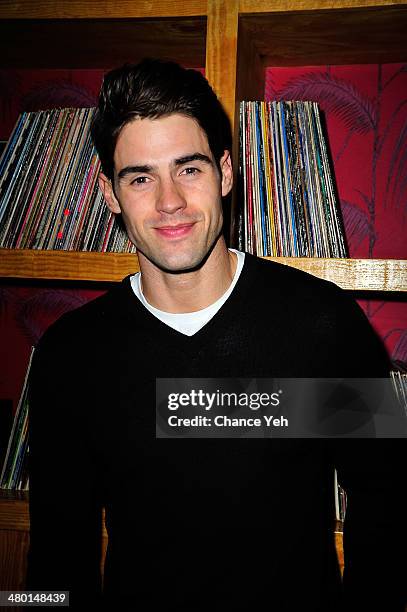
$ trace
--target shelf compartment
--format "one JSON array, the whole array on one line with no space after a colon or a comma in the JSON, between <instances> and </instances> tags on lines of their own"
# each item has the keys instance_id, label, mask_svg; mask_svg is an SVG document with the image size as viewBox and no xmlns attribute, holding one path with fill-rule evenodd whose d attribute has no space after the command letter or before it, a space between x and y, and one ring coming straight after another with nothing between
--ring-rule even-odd
<instances>
[{"instance_id":1,"label":"shelf compartment","mask_svg":"<svg viewBox=\"0 0 407 612\"><path fill-rule=\"evenodd\" d=\"M108 69L126 63L135 63L145 57L158 57L162 59L177 61L185 66L199 68L205 66L206 48L206 16L146 19L80 19L1 20L0 25L0 67L6 69Z\"/></svg>"},{"instance_id":2,"label":"shelf compartment","mask_svg":"<svg viewBox=\"0 0 407 612\"><path fill-rule=\"evenodd\" d=\"M321 2L321 8L314 10L289 10L278 12L247 14L240 14L239 28L251 37L265 65L280 66L289 66L335 64L386 63L406 61L405 33L407 29L407 5L394 5L359 7L350 9L332 8L324 8Z\"/></svg>"},{"instance_id":3,"label":"shelf compartment","mask_svg":"<svg viewBox=\"0 0 407 612\"><path fill-rule=\"evenodd\" d=\"M367 2L358 7L357 3L341 2L331 3L307 1L295 3L281 0L274 2L263 1L258 3L247 0L241 2L239 18L239 34L238 63L236 93L237 102L243 100L262 99L265 85L265 67L362 64L404 62L407 58L407 48L405 42L407 27L407 4Z\"/></svg>"}]
</instances>

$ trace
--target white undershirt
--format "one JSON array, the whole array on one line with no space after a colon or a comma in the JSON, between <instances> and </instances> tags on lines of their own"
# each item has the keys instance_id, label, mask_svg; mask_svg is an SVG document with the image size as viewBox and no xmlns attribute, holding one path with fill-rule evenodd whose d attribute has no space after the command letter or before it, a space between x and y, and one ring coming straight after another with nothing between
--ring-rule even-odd
<instances>
[{"instance_id":1,"label":"white undershirt","mask_svg":"<svg viewBox=\"0 0 407 612\"><path fill-rule=\"evenodd\" d=\"M210 319L215 315L230 296L240 276L244 263L245 253L232 249L228 249L237 255L237 265L233 280L227 291L215 302L209 306L196 312L184 313L169 313L158 309L147 302L141 288L141 274L140 272L133 275L130 280L133 291L142 304L155 316L170 327L188 336L192 336L203 327L207 324Z\"/></svg>"}]
</instances>

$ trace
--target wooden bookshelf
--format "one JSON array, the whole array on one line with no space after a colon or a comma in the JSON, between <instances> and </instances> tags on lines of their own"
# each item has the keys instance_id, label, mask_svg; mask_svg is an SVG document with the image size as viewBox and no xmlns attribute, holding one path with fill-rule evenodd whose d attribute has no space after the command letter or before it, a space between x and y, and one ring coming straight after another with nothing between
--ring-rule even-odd
<instances>
[{"instance_id":1,"label":"wooden bookshelf","mask_svg":"<svg viewBox=\"0 0 407 612\"><path fill-rule=\"evenodd\" d=\"M139 270L138 258L135 254L82 252L68 251L34 250L17 250L0 249L0 277L7 278L52 279L75 281L119 281L129 274L134 273Z\"/></svg>"},{"instance_id":2,"label":"wooden bookshelf","mask_svg":"<svg viewBox=\"0 0 407 612\"><path fill-rule=\"evenodd\" d=\"M26 492L0 490L0 590L23 590L25 578L27 553L29 544L29 524L28 495Z\"/></svg>"},{"instance_id":3,"label":"wooden bookshelf","mask_svg":"<svg viewBox=\"0 0 407 612\"><path fill-rule=\"evenodd\" d=\"M407 3L397 0L194 0L187 3L176 0L139 1L123 0L107 0L96 2L77 0L62 0L56 3L51 0L22 0L18 3L5 0L0 5L0 68L108 68L126 61L135 62L147 55L176 60L188 66L205 67L205 74L219 96L235 129L235 160L238 140L236 115L240 100L262 98L265 84L265 66L274 66L406 61L405 33L407 29ZM122 255L46 252L0 252L0 277L74 280L115 281L134 271L135 256ZM324 260L281 259L281 261L335 282L346 289L397 291L406 291L405 263L397 260ZM235 216L232 204L231 233L233 237Z\"/></svg>"},{"instance_id":4,"label":"wooden bookshelf","mask_svg":"<svg viewBox=\"0 0 407 612\"><path fill-rule=\"evenodd\" d=\"M24 585L26 569L26 561L29 545L29 531L30 527L29 506L29 491L11 491L0 488L0 590L24 590ZM107 534L104 523L104 513L101 537L101 571L103 571L107 545Z\"/></svg>"},{"instance_id":5,"label":"wooden bookshelf","mask_svg":"<svg viewBox=\"0 0 407 612\"><path fill-rule=\"evenodd\" d=\"M109 68L124 62L135 62L148 55L175 60L187 66L205 67L205 74L224 106L234 129L234 159L237 159L237 110L241 100L263 98L266 66L325 64L341 64L406 61L407 3L400 0L191 0L187 3L183 0L58 0L3 0L0 4L0 68L6 70L12 68ZM139 269L136 255L47 251L4 250L0 251L0 277L22 279L84 281L117 281ZM275 258L282 262L335 282L346 289L395 292L407 290L407 262L398 260L305 259ZM0 561L7 574L2 588L22 588L29 527L27 500L8 494L0 496ZM341 534L337 531L337 545L341 545ZM232 234L234 216L232 206Z\"/></svg>"},{"instance_id":6,"label":"wooden bookshelf","mask_svg":"<svg viewBox=\"0 0 407 612\"><path fill-rule=\"evenodd\" d=\"M0 6L0 68L109 67L121 61L136 61L146 55L174 59L188 65L205 66L206 75L222 101L233 123L237 104L240 100L257 98L264 90L264 66L406 61L405 33L407 29L407 3L398 0L193 0L187 3L177 0L142 1L138 2L106 0L98 2L63 0L59 2L26 0L15 2L4 0Z\"/></svg>"},{"instance_id":7,"label":"wooden bookshelf","mask_svg":"<svg viewBox=\"0 0 407 612\"><path fill-rule=\"evenodd\" d=\"M17 250L0 249L0 278L22 278L42 280L53 279L75 281L89 281L110 282L120 281L126 276L139 270L138 259L135 254L34 250ZM407 291L407 260L362 259L265 257L268 259L303 270L320 278L334 282L344 289L366 291Z\"/></svg>"}]
</instances>

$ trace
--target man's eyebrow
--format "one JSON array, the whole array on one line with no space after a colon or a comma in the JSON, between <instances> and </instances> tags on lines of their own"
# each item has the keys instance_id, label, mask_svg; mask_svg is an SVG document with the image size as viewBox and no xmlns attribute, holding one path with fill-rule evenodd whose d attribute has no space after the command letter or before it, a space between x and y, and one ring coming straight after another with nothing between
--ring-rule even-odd
<instances>
[{"instance_id":1,"label":"man's eyebrow","mask_svg":"<svg viewBox=\"0 0 407 612\"><path fill-rule=\"evenodd\" d=\"M206 155L201 153L196 152L196 153L191 154L178 158L173 161L173 166L180 166L193 161L201 161L210 165L213 165L213 161ZM130 174L141 173L149 173L153 171L154 167L147 164L141 165L127 166L121 169L118 173L118 179L121 179Z\"/></svg>"},{"instance_id":2,"label":"man's eyebrow","mask_svg":"<svg viewBox=\"0 0 407 612\"><path fill-rule=\"evenodd\" d=\"M148 173L152 172L153 168L152 166L148 165L136 165L134 166L129 166L125 167L118 172L118 178L121 179L125 177L125 176L129 174L142 173Z\"/></svg>"},{"instance_id":3,"label":"man's eyebrow","mask_svg":"<svg viewBox=\"0 0 407 612\"><path fill-rule=\"evenodd\" d=\"M192 154L181 157L174 160L174 165L177 166L183 165L183 164L192 162L193 161L201 161L210 165L213 165L213 162L208 156L197 152Z\"/></svg>"}]
</instances>

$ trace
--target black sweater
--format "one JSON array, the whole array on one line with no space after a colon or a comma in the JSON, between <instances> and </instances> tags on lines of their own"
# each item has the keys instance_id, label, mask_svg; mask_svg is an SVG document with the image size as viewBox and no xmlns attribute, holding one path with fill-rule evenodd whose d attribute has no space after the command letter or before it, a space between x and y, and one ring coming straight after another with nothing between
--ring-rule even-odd
<instances>
[{"instance_id":1,"label":"black sweater","mask_svg":"<svg viewBox=\"0 0 407 612\"><path fill-rule=\"evenodd\" d=\"M31 381L30 430L31 473L30 482L31 543L28 566L27 589L70 589L71 607L85 608L93 602L100 609L150 611L285 611L382 610L403 611L403 572L400 561L405 508L402 504L401 440L211 439L155 439L155 377L267 377L384 376L389 368L384 351L358 306L346 293L334 285L288 267L247 256L242 274L230 298L207 325L190 338L172 329L150 314L133 294L129 278L103 296L64 316L43 335L34 358ZM345 575L342 587L334 547L333 468L349 494L345 533ZM100 561L100 508L104 505L109 542L104 574L104 591L101 596Z\"/></svg>"}]
</instances>

